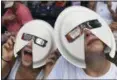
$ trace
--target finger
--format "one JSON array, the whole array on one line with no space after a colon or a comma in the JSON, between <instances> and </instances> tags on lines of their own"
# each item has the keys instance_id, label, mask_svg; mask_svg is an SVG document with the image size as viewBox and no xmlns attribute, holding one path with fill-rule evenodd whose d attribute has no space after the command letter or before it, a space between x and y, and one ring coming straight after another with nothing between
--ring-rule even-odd
<instances>
[{"instance_id":1,"label":"finger","mask_svg":"<svg viewBox=\"0 0 117 80\"><path fill-rule=\"evenodd\" d=\"M52 58L56 60L60 57L60 52L57 50L56 50L47 58Z\"/></svg>"},{"instance_id":2,"label":"finger","mask_svg":"<svg viewBox=\"0 0 117 80\"><path fill-rule=\"evenodd\" d=\"M61 55L58 49L57 51L56 49L55 53L57 56L57 58Z\"/></svg>"},{"instance_id":3,"label":"finger","mask_svg":"<svg viewBox=\"0 0 117 80\"><path fill-rule=\"evenodd\" d=\"M53 54L50 54L48 58L54 57L55 55L55 53L51 53Z\"/></svg>"},{"instance_id":4,"label":"finger","mask_svg":"<svg viewBox=\"0 0 117 80\"><path fill-rule=\"evenodd\" d=\"M50 64L53 64L57 61L51 60L53 59L48 59L46 63L48 64L52 63Z\"/></svg>"},{"instance_id":5,"label":"finger","mask_svg":"<svg viewBox=\"0 0 117 80\"><path fill-rule=\"evenodd\" d=\"M10 47L10 49L13 49L14 43L13 39L15 38L11 36L8 40L8 44Z\"/></svg>"},{"instance_id":6,"label":"finger","mask_svg":"<svg viewBox=\"0 0 117 80\"><path fill-rule=\"evenodd\" d=\"M10 36L8 40L10 39L12 42L15 42L15 37L14 36Z\"/></svg>"},{"instance_id":7,"label":"finger","mask_svg":"<svg viewBox=\"0 0 117 80\"><path fill-rule=\"evenodd\" d=\"M13 45L13 43L11 39L8 40L9 49L12 49Z\"/></svg>"},{"instance_id":8,"label":"finger","mask_svg":"<svg viewBox=\"0 0 117 80\"><path fill-rule=\"evenodd\" d=\"M51 59L56 61L57 59L57 55L53 54L47 59Z\"/></svg>"},{"instance_id":9,"label":"finger","mask_svg":"<svg viewBox=\"0 0 117 80\"><path fill-rule=\"evenodd\" d=\"M15 41L15 37L13 36L11 36L11 39L14 44Z\"/></svg>"},{"instance_id":10,"label":"finger","mask_svg":"<svg viewBox=\"0 0 117 80\"><path fill-rule=\"evenodd\" d=\"M3 46L3 48L8 50L10 46L9 47L8 43L5 43Z\"/></svg>"}]
</instances>

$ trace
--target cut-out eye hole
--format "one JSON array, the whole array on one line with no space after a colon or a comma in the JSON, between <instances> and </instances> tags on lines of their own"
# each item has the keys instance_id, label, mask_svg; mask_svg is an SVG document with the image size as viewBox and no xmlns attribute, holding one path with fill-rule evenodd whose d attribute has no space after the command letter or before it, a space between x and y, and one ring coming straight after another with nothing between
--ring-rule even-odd
<instances>
[{"instance_id":1,"label":"cut-out eye hole","mask_svg":"<svg viewBox=\"0 0 117 80\"><path fill-rule=\"evenodd\" d=\"M47 42L47 41L43 39L33 35L25 33L23 33L22 38L22 40L29 41L33 39L34 43L42 47L45 47Z\"/></svg>"},{"instance_id":2,"label":"cut-out eye hole","mask_svg":"<svg viewBox=\"0 0 117 80\"><path fill-rule=\"evenodd\" d=\"M101 27L101 23L97 20L91 20L89 21L88 21L84 23L80 24L83 25L85 25L84 29L85 28L91 29Z\"/></svg>"},{"instance_id":3,"label":"cut-out eye hole","mask_svg":"<svg viewBox=\"0 0 117 80\"><path fill-rule=\"evenodd\" d=\"M96 19L97 20L93 20L87 21L79 25L67 33L65 36L68 42L72 42L76 39L82 35L84 28L92 29L95 28L101 27L101 23Z\"/></svg>"},{"instance_id":4,"label":"cut-out eye hole","mask_svg":"<svg viewBox=\"0 0 117 80\"><path fill-rule=\"evenodd\" d=\"M82 29L78 26L76 27L67 34L65 36L68 41L68 42L72 42L82 34Z\"/></svg>"},{"instance_id":5,"label":"cut-out eye hole","mask_svg":"<svg viewBox=\"0 0 117 80\"><path fill-rule=\"evenodd\" d=\"M41 38L37 37L36 37L34 41L34 43L43 47L45 47L47 42L47 41Z\"/></svg>"},{"instance_id":6,"label":"cut-out eye hole","mask_svg":"<svg viewBox=\"0 0 117 80\"><path fill-rule=\"evenodd\" d=\"M93 27L91 28L97 28L102 26L100 22L97 20L93 20L89 22L89 25Z\"/></svg>"},{"instance_id":7,"label":"cut-out eye hole","mask_svg":"<svg viewBox=\"0 0 117 80\"><path fill-rule=\"evenodd\" d=\"M29 34L23 33L22 38L22 39L26 41L31 41L29 40L33 39L33 36Z\"/></svg>"}]
</instances>

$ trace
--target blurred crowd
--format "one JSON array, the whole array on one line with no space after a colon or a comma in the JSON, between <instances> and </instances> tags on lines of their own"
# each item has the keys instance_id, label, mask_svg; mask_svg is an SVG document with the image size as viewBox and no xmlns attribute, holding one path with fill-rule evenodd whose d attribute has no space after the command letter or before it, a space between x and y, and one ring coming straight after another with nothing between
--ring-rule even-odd
<instances>
[{"instance_id":1,"label":"blurred crowd","mask_svg":"<svg viewBox=\"0 0 117 80\"><path fill-rule=\"evenodd\" d=\"M117 2L107 1L100 1L102 2L96 1L16 1L8 3L7 1L2 1L1 4L1 41L2 45L9 39L11 35L17 36L17 33L24 24L34 19L41 19L50 23L53 28L54 28L54 26L56 19L60 13L62 11L66 8L70 6L83 6L88 8L91 9L97 13L107 22L110 27L112 31L114 36L117 44ZM117 65L117 53L114 59L111 59L107 53L107 58L111 61ZM12 5L13 3L13 6L9 6ZM44 26L39 26L42 27ZM57 58L58 60L58 57Z\"/></svg>"}]
</instances>

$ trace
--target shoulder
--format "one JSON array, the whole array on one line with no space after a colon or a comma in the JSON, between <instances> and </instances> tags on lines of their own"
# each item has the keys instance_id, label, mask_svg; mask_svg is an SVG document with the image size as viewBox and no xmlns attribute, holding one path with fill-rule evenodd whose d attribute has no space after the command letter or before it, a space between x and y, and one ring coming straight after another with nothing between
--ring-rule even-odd
<instances>
[{"instance_id":1,"label":"shoulder","mask_svg":"<svg viewBox=\"0 0 117 80\"><path fill-rule=\"evenodd\" d=\"M113 63L111 61L111 69L113 73L114 71L117 75L117 66Z\"/></svg>"},{"instance_id":2,"label":"shoulder","mask_svg":"<svg viewBox=\"0 0 117 80\"><path fill-rule=\"evenodd\" d=\"M80 68L75 66L69 62L63 57L61 56L57 61L54 67L56 67L61 68L65 70L63 71L71 71L69 70L74 71L76 69L80 69ZM66 69L64 69L64 68L65 68Z\"/></svg>"},{"instance_id":3,"label":"shoulder","mask_svg":"<svg viewBox=\"0 0 117 80\"><path fill-rule=\"evenodd\" d=\"M113 63L111 61L111 64L113 68L117 69L117 66Z\"/></svg>"},{"instance_id":4,"label":"shoulder","mask_svg":"<svg viewBox=\"0 0 117 80\"><path fill-rule=\"evenodd\" d=\"M114 77L115 76L117 80L117 66L113 63L111 63L111 75L112 73Z\"/></svg>"},{"instance_id":5,"label":"shoulder","mask_svg":"<svg viewBox=\"0 0 117 80\"><path fill-rule=\"evenodd\" d=\"M57 61L52 70L48 76L47 79L62 79L63 76L62 75L64 74L64 70L65 66L64 68L62 67L66 64L64 64L64 60L61 56Z\"/></svg>"},{"instance_id":6,"label":"shoulder","mask_svg":"<svg viewBox=\"0 0 117 80\"><path fill-rule=\"evenodd\" d=\"M117 6L117 2L112 2L112 10L116 11Z\"/></svg>"},{"instance_id":7,"label":"shoulder","mask_svg":"<svg viewBox=\"0 0 117 80\"><path fill-rule=\"evenodd\" d=\"M63 57L62 55L58 60L58 62L62 62L65 63L63 62L67 63L67 62Z\"/></svg>"},{"instance_id":8,"label":"shoulder","mask_svg":"<svg viewBox=\"0 0 117 80\"><path fill-rule=\"evenodd\" d=\"M112 5L117 5L117 2L112 1Z\"/></svg>"},{"instance_id":9,"label":"shoulder","mask_svg":"<svg viewBox=\"0 0 117 80\"><path fill-rule=\"evenodd\" d=\"M16 73L18 69L18 68L20 65L21 61L18 59L16 59L15 63L11 69L11 71L8 77L8 80L11 79L15 79Z\"/></svg>"},{"instance_id":10,"label":"shoulder","mask_svg":"<svg viewBox=\"0 0 117 80\"><path fill-rule=\"evenodd\" d=\"M68 64L66 60L61 56L57 61L54 67L55 68L60 68L58 69L65 67L66 67L67 63Z\"/></svg>"},{"instance_id":11,"label":"shoulder","mask_svg":"<svg viewBox=\"0 0 117 80\"><path fill-rule=\"evenodd\" d=\"M57 61L52 70L47 78L48 79L62 79L65 72L68 72L66 71L67 67L67 61L62 57L60 57Z\"/></svg>"},{"instance_id":12,"label":"shoulder","mask_svg":"<svg viewBox=\"0 0 117 80\"><path fill-rule=\"evenodd\" d=\"M76 70L77 68L75 66L70 63L65 59L61 56L57 61L49 75L47 79L64 79L62 78L69 79L67 78L72 77L76 75Z\"/></svg>"},{"instance_id":13,"label":"shoulder","mask_svg":"<svg viewBox=\"0 0 117 80\"><path fill-rule=\"evenodd\" d=\"M72 68L72 66L76 67L70 63L62 56L57 60L56 65L61 65L59 66L66 67L71 66Z\"/></svg>"}]
</instances>

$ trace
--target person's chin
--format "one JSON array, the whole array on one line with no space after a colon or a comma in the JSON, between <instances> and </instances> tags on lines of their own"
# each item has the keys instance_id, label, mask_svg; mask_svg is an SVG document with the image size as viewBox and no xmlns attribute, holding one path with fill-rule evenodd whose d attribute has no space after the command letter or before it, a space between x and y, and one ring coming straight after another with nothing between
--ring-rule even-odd
<instances>
[{"instance_id":1,"label":"person's chin","mask_svg":"<svg viewBox=\"0 0 117 80\"><path fill-rule=\"evenodd\" d=\"M104 47L102 42L96 41L94 42L90 43L92 44L87 45L87 51L89 52L93 52L91 53L97 52L95 53L103 51L103 49Z\"/></svg>"},{"instance_id":2,"label":"person's chin","mask_svg":"<svg viewBox=\"0 0 117 80\"><path fill-rule=\"evenodd\" d=\"M29 67L33 64L31 62L23 61L22 60L22 65L26 67Z\"/></svg>"}]
</instances>

